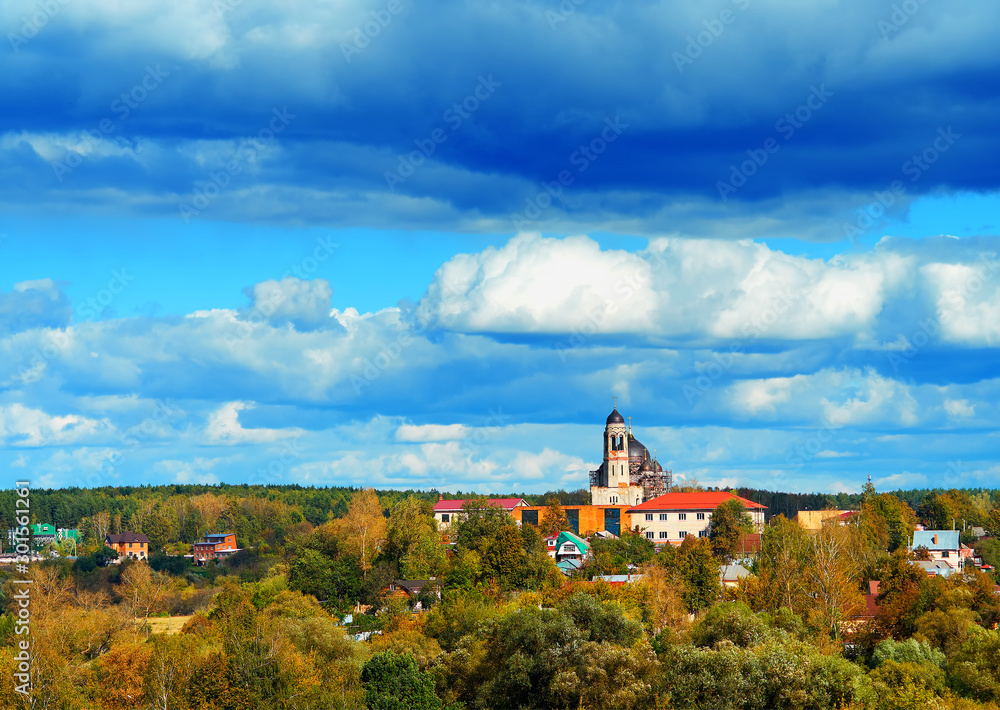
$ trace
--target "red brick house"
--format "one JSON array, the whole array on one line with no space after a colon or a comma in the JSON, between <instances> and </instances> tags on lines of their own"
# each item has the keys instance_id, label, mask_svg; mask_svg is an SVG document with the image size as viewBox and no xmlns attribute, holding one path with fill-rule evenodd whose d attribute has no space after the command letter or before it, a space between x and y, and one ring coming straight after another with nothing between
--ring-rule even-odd
<instances>
[{"instance_id":1,"label":"red brick house","mask_svg":"<svg viewBox=\"0 0 1000 710\"><path fill-rule=\"evenodd\" d=\"M214 533L205 535L201 541L194 543L194 561L201 566L213 559L223 559L239 551L236 544L235 533L226 532L224 533Z\"/></svg>"},{"instance_id":2,"label":"red brick house","mask_svg":"<svg viewBox=\"0 0 1000 710\"><path fill-rule=\"evenodd\" d=\"M108 534L105 540L105 544L116 551L119 555L119 559L127 558L140 559L148 559L148 553L149 539L147 536L129 531L118 534Z\"/></svg>"}]
</instances>

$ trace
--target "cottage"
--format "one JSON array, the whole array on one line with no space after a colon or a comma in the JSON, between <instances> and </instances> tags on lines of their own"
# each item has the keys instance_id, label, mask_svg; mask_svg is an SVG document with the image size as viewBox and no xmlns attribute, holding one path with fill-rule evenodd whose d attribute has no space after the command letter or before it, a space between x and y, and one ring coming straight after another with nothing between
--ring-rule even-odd
<instances>
[{"instance_id":1,"label":"cottage","mask_svg":"<svg viewBox=\"0 0 1000 710\"><path fill-rule=\"evenodd\" d=\"M729 565L722 565L720 568L720 580L723 586L728 588L732 588L738 585L739 580L751 576L750 571L740 564L733 564Z\"/></svg>"},{"instance_id":2,"label":"cottage","mask_svg":"<svg viewBox=\"0 0 1000 710\"><path fill-rule=\"evenodd\" d=\"M126 558L137 559L148 559L148 554L149 538L141 533L136 533L128 531L118 534L108 534L105 539L105 544L117 552L120 559Z\"/></svg>"},{"instance_id":3,"label":"cottage","mask_svg":"<svg viewBox=\"0 0 1000 710\"><path fill-rule=\"evenodd\" d=\"M194 543L194 559L199 565L203 565L212 560L224 559L240 551L236 544L235 533L224 532L222 533L214 533L205 535L201 541Z\"/></svg>"},{"instance_id":4,"label":"cottage","mask_svg":"<svg viewBox=\"0 0 1000 710\"><path fill-rule=\"evenodd\" d=\"M446 530L451 524L466 516L462 509L468 501L464 499L445 499L439 495L439 500L434 506L433 511L439 530ZM486 503L491 506L502 508L509 514L517 507L527 507L527 502L521 498L505 498L503 499L487 499Z\"/></svg>"},{"instance_id":5,"label":"cottage","mask_svg":"<svg viewBox=\"0 0 1000 710\"><path fill-rule=\"evenodd\" d=\"M960 532L956 530L926 530L914 532L911 547L911 552L921 548L926 548L930 561L945 561L950 567L958 568L962 566L961 557L966 556L971 556L971 551L964 556L960 539Z\"/></svg>"},{"instance_id":6,"label":"cottage","mask_svg":"<svg viewBox=\"0 0 1000 710\"><path fill-rule=\"evenodd\" d=\"M563 531L557 536L555 547L555 559L559 562L567 559L582 560L590 553L590 543L582 538L568 531Z\"/></svg>"},{"instance_id":7,"label":"cottage","mask_svg":"<svg viewBox=\"0 0 1000 710\"><path fill-rule=\"evenodd\" d=\"M441 593L440 586L434 579L419 579L417 580L396 580L392 582L383 590L386 595L404 599L412 603L418 597L425 592L433 594L437 599L441 599ZM423 607L422 601L417 600L413 606L414 611L421 611Z\"/></svg>"}]
</instances>

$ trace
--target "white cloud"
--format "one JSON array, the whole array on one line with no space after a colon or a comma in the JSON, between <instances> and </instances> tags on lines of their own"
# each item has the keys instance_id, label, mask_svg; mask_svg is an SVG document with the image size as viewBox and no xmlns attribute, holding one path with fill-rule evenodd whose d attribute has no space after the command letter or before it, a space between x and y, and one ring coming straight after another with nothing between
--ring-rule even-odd
<instances>
[{"instance_id":1,"label":"white cloud","mask_svg":"<svg viewBox=\"0 0 1000 710\"><path fill-rule=\"evenodd\" d=\"M193 483L210 485L219 483L219 477L211 470L221 463L232 459L220 458L209 459L202 457L196 457L193 461L173 460L163 460L157 463L154 467L157 471L166 474L169 480L174 483L183 484Z\"/></svg>"},{"instance_id":2,"label":"white cloud","mask_svg":"<svg viewBox=\"0 0 1000 710\"><path fill-rule=\"evenodd\" d=\"M651 272L648 262L638 255L623 251L601 251L597 243L585 236L571 237L563 240L545 239L533 234L520 234L500 248L491 247L477 255L459 254L440 268L419 307L418 316L450 329L469 331L515 332L565 332L574 330L618 333L647 329L652 326L655 298L649 287Z\"/></svg>"},{"instance_id":3,"label":"white cloud","mask_svg":"<svg viewBox=\"0 0 1000 710\"><path fill-rule=\"evenodd\" d=\"M902 472L879 478L873 480L873 483L877 489L891 489L912 487L916 487L922 484L926 484L928 480L926 476L918 473Z\"/></svg>"},{"instance_id":4,"label":"white cloud","mask_svg":"<svg viewBox=\"0 0 1000 710\"><path fill-rule=\"evenodd\" d=\"M290 276L277 280L271 279L259 283L247 290L251 303L248 310L248 318L266 320L276 325L290 323L300 330L314 329L331 322L331 302L333 292L329 282L325 279L305 280Z\"/></svg>"},{"instance_id":5,"label":"white cloud","mask_svg":"<svg viewBox=\"0 0 1000 710\"><path fill-rule=\"evenodd\" d=\"M428 442L458 440L466 438L468 429L462 424L438 425L434 424L426 425L419 425L403 424L396 430L395 440L401 442Z\"/></svg>"},{"instance_id":6,"label":"white cloud","mask_svg":"<svg viewBox=\"0 0 1000 710\"><path fill-rule=\"evenodd\" d=\"M906 426L915 424L918 419L918 409L917 402L906 385L883 377L869 370L865 375L864 379L856 385L854 395L850 396L840 403L824 398L823 402L826 420L833 426L837 427L882 421L891 421Z\"/></svg>"},{"instance_id":7,"label":"white cloud","mask_svg":"<svg viewBox=\"0 0 1000 710\"><path fill-rule=\"evenodd\" d=\"M445 328L467 332L530 332L573 333L581 341L591 334L635 333L650 336L701 336L715 338L814 338L850 335L870 328L882 308L884 283L893 270L890 258L868 262L861 259L822 260L791 256L750 241L730 242L687 239L653 239L646 251L635 253L602 249L587 236L553 239L522 233L502 247L456 256L440 268L420 305L419 315Z\"/></svg>"},{"instance_id":8,"label":"white cloud","mask_svg":"<svg viewBox=\"0 0 1000 710\"><path fill-rule=\"evenodd\" d=\"M235 401L226 403L210 415L205 428L205 438L208 443L234 445L271 443L285 438L301 436L302 432L298 429L243 428L239 421L239 412L252 409L256 406L254 402Z\"/></svg>"},{"instance_id":9,"label":"white cloud","mask_svg":"<svg viewBox=\"0 0 1000 710\"><path fill-rule=\"evenodd\" d=\"M749 380L735 384L733 388L736 407L744 407L752 413L755 414L763 410L774 412L777 405L789 402L791 398L791 392L794 378L772 378L765 380Z\"/></svg>"},{"instance_id":10,"label":"white cloud","mask_svg":"<svg viewBox=\"0 0 1000 710\"><path fill-rule=\"evenodd\" d=\"M830 450L821 450L816 455L817 458L839 458L856 456L856 454L851 452L842 452Z\"/></svg>"},{"instance_id":11,"label":"white cloud","mask_svg":"<svg viewBox=\"0 0 1000 710\"><path fill-rule=\"evenodd\" d=\"M39 409L30 408L20 404L0 406L0 441L8 445L23 447L37 447L81 443L105 438L115 430L109 419L98 420L75 414L59 415L50 415Z\"/></svg>"},{"instance_id":12,"label":"white cloud","mask_svg":"<svg viewBox=\"0 0 1000 710\"><path fill-rule=\"evenodd\" d=\"M558 480L562 483L569 480L578 482L577 487L585 487L588 479L590 467L582 458L566 455L560 452L546 447L539 453L519 452L506 467L510 481L528 481L537 482Z\"/></svg>"},{"instance_id":13,"label":"white cloud","mask_svg":"<svg viewBox=\"0 0 1000 710\"><path fill-rule=\"evenodd\" d=\"M936 300L937 315L943 339L947 341L992 346L1000 344L1000 280L997 276L997 271L1000 267L991 257L984 257L980 260L967 263L931 263L922 267L921 272L926 279Z\"/></svg>"},{"instance_id":14,"label":"white cloud","mask_svg":"<svg viewBox=\"0 0 1000 710\"><path fill-rule=\"evenodd\" d=\"M970 404L967 400L952 400L946 399L944 402L944 407L946 411L950 416L958 418L965 418L975 416L975 406Z\"/></svg>"}]
</instances>

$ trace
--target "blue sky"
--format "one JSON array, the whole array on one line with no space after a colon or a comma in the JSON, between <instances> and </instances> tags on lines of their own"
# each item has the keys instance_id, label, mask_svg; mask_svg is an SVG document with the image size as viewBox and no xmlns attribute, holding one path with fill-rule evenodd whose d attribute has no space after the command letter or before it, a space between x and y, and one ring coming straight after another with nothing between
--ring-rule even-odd
<instances>
[{"instance_id":1,"label":"blue sky","mask_svg":"<svg viewBox=\"0 0 1000 710\"><path fill-rule=\"evenodd\" d=\"M424 8L409 2L182 2L51 4L15 0L0 7L6 42L0 53L0 391L0 465L41 485L245 481L502 491L581 487L599 460L603 422L615 395L642 441L680 476L710 484L806 491L857 491L869 473L881 488L996 485L998 440L996 349L1000 340L1000 190L995 2L799 4L785 0L694 2L447 2Z\"/></svg>"}]
</instances>

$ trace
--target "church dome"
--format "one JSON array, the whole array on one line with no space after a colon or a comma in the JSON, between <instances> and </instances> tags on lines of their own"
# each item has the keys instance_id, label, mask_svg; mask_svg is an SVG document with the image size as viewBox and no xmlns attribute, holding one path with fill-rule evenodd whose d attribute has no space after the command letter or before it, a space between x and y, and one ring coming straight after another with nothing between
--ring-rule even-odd
<instances>
[{"instance_id":1,"label":"church dome","mask_svg":"<svg viewBox=\"0 0 1000 710\"><path fill-rule=\"evenodd\" d=\"M606 423L607 425L614 424L623 424L625 420L615 407L612 412L607 418Z\"/></svg>"},{"instance_id":2,"label":"church dome","mask_svg":"<svg viewBox=\"0 0 1000 710\"><path fill-rule=\"evenodd\" d=\"M642 463L639 469L640 472L653 472L654 470L652 465L648 459L645 459Z\"/></svg>"},{"instance_id":3,"label":"church dome","mask_svg":"<svg viewBox=\"0 0 1000 710\"><path fill-rule=\"evenodd\" d=\"M628 453L630 461L639 462L646 461L650 459L649 453L645 446L631 435L628 436Z\"/></svg>"}]
</instances>

